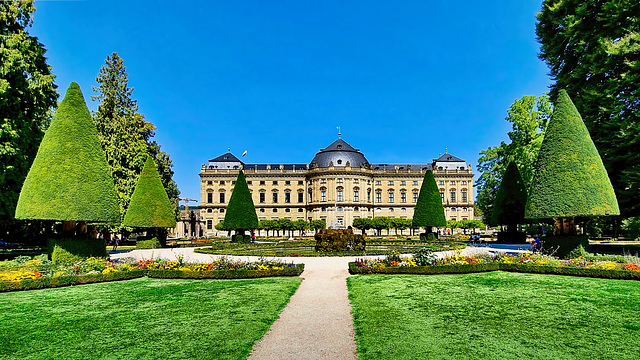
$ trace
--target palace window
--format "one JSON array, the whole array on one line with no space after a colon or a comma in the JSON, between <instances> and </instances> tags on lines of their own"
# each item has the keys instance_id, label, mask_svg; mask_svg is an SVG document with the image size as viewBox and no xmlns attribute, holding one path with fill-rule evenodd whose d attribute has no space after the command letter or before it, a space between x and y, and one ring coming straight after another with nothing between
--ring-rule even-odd
<instances>
[{"instance_id":1,"label":"palace window","mask_svg":"<svg viewBox=\"0 0 640 360\"><path fill-rule=\"evenodd\" d=\"M444 203L445 199L444 201L444 192L440 192L440 195L442 203Z\"/></svg>"},{"instance_id":2,"label":"palace window","mask_svg":"<svg viewBox=\"0 0 640 360\"><path fill-rule=\"evenodd\" d=\"M388 198L390 203L393 203L394 201L394 193L393 191L389 191L388 194Z\"/></svg>"},{"instance_id":3,"label":"palace window","mask_svg":"<svg viewBox=\"0 0 640 360\"><path fill-rule=\"evenodd\" d=\"M321 183L326 183L327 178L326 180L326 178L322 179L321 178Z\"/></svg>"},{"instance_id":4,"label":"palace window","mask_svg":"<svg viewBox=\"0 0 640 360\"><path fill-rule=\"evenodd\" d=\"M265 197L266 197L264 192L261 192L259 195L259 202L261 203L265 203L266 201Z\"/></svg>"},{"instance_id":5,"label":"palace window","mask_svg":"<svg viewBox=\"0 0 640 360\"><path fill-rule=\"evenodd\" d=\"M455 202L456 200L456 193L452 191L451 193L450 191L450 200L451 202Z\"/></svg>"},{"instance_id":6,"label":"palace window","mask_svg":"<svg viewBox=\"0 0 640 360\"><path fill-rule=\"evenodd\" d=\"M394 185L394 181L388 181L388 185Z\"/></svg>"},{"instance_id":7,"label":"palace window","mask_svg":"<svg viewBox=\"0 0 640 360\"><path fill-rule=\"evenodd\" d=\"M376 203L380 203L382 202L381 197L381 193L382 192L378 191L376 193Z\"/></svg>"},{"instance_id":8,"label":"palace window","mask_svg":"<svg viewBox=\"0 0 640 360\"><path fill-rule=\"evenodd\" d=\"M467 212L468 210L468 208L462 208L463 213L464 212Z\"/></svg>"},{"instance_id":9,"label":"palace window","mask_svg":"<svg viewBox=\"0 0 640 360\"><path fill-rule=\"evenodd\" d=\"M418 185L418 181L413 181L413 185L416 186Z\"/></svg>"},{"instance_id":10,"label":"palace window","mask_svg":"<svg viewBox=\"0 0 640 360\"><path fill-rule=\"evenodd\" d=\"M374 183L377 185L381 185L381 180L380 182L379 180Z\"/></svg>"},{"instance_id":11,"label":"palace window","mask_svg":"<svg viewBox=\"0 0 640 360\"><path fill-rule=\"evenodd\" d=\"M224 213L225 211L225 209L220 209L220 213Z\"/></svg>"},{"instance_id":12,"label":"palace window","mask_svg":"<svg viewBox=\"0 0 640 360\"><path fill-rule=\"evenodd\" d=\"M406 194L405 192L401 192L401 198L400 202L402 203L406 203Z\"/></svg>"},{"instance_id":13,"label":"palace window","mask_svg":"<svg viewBox=\"0 0 640 360\"><path fill-rule=\"evenodd\" d=\"M413 202L416 203L417 203L418 197L418 192L413 192Z\"/></svg>"},{"instance_id":14,"label":"palace window","mask_svg":"<svg viewBox=\"0 0 640 360\"><path fill-rule=\"evenodd\" d=\"M212 221L213 220L208 219L207 222L207 229L211 230L213 228Z\"/></svg>"},{"instance_id":15,"label":"palace window","mask_svg":"<svg viewBox=\"0 0 640 360\"><path fill-rule=\"evenodd\" d=\"M356 184L360 183L359 182L359 179L353 179L353 183Z\"/></svg>"},{"instance_id":16,"label":"palace window","mask_svg":"<svg viewBox=\"0 0 640 360\"><path fill-rule=\"evenodd\" d=\"M213 181L207 181L207 185L212 185L213 183Z\"/></svg>"},{"instance_id":17,"label":"palace window","mask_svg":"<svg viewBox=\"0 0 640 360\"><path fill-rule=\"evenodd\" d=\"M358 202L359 200L359 192L358 190L354 190L354 202Z\"/></svg>"},{"instance_id":18,"label":"palace window","mask_svg":"<svg viewBox=\"0 0 640 360\"><path fill-rule=\"evenodd\" d=\"M207 192L207 202L209 203L213 203L213 193L209 192L208 194Z\"/></svg>"},{"instance_id":19,"label":"palace window","mask_svg":"<svg viewBox=\"0 0 640 360\"><path fill-rule=\"evenodd\" d=\"M343 211L343 207L339 207L338 206L337 211Z\"/></svg>"},{"instance_id":20,"label":"palace window","mask_svg":"<svg viewBox=\"0 0 640 360\"><path fill-rule=\"evenodd\" d=\"M225 181L220 181L219 184L221 185L225 185Z\"/></svg>"},{"instance_id":21,"label":"palace window","mask_svg":"<svg viewBox=\"0 0 640 360\"><path fill-rule=\"evenodd\" d=\"M444 185L444 181L439 181L438 184L440 185Z\"/></svg>"},{"instance_id":22,"label":"palace window","mask_svg":"<svg viewBox=\"0 0 640 360\"><path fill-rule=\"evenodd\" d=\"M305 183L301 180L299 180L298 183L298 185L302 185Z\"/></svg>"},{"instance_id":23,"label":"palace window","mask_svg":"<svg viewBox=\"0 0 640 360\"><path fill-rule=\"evenodd\" d=\"M343 183L343 178L337 178L337 183Z\"/></svg>"},{"instance_id":24,"label":"palace window","mask_svg":"<svg viewBox=\"0 0 640 360\"><path fill-rule=\"evenodd\" d=\"M343 190L337 190L337 201L343 201Z\"/></svg>"},{"instance_id":25,"label":"palace window","mask_svg":"<svg viewBox=\"0 0 640 360\"><path fill-rule=\"evenodd\" d=\"M371 189L367 190L367 202L371 202L371 190L369 190Z\"/></svg>"},{"instance_id":26,"label":"palace window","mask_svg":"<svg viewBox=\"0 0 640 360\"><path fill-rule=\"evenodd\" d=\"M291 201L291 196L290 196L291 194L287 192L286 194L285 192L285 203L290 203Z\"/></svg>"},{"instance_id":27,"label":"palace window","mask_svg":"<svg viewBox=\"0 0 640 360\"><path fill-rule=\"evenodd\" d=\"M298 212L302 212L305 210L301 208L300 209L299 207Z\"/></svg>"},{"instance_id":28,"label":"palace window","mask_svg":"<svg viewBox=\"0 0 640 360\"><path fill-rule=\"evenodd\" d=\"M450 181L450 185L454 185L457 183L454 181Z\"/></svg>"},{"instance_id":29,"label":"palace window","mask_svg":"<svg viewBox=\"0 0 640 360\"><path fill-rule=\"evenodd\" d=\"M304 193L302 192L298 192L298 203L303 203L304 199L303 200Z\"/></svg>"},{"instance_id":30,"label":"palace window","mask_svg":"<svg viewBox=\"0 0 640 360\"><path fill-rule=\"evenodd\" d=\"M264 213L265 211L264 207L263 209L262 207L260 210L261 213Z\"/></svg>"},{"instance_id":31,"label":"palace window","mask_svg":"<svg viewBox=\"0 0 640 360\"><path fill-rule=\"evenodd\" d=\"M264 181L260 181L260 185L265 185L266 182Z\"/></svg>"},{"instance_id":32,"label":"palace window","mask_svg":"<svg viewBox=\"0 0 640 360\"><path fill-rule=\"evenodd\" d=\"M406 181L402 181L401 180L400 185L406 185Z\"/></svg>"},{"instance_id":33,"label":"palace window","mask_svg":"<svg viewBox=\"0 0 640 360\"><path fill-rule=\"evenodd\" d=\"M462 200L460 201L464 202L467 202L467 193L468 192L464 191L462 193L461 191L461 196Z\"/></svg>"},{"instance_id":34,"label":"palace window","mask_svg":"<svg viewBox=\"0 0 640 360\"><path fill-rule=\"evenodd\" d=\"M212 213L213 211L213 210L209 208L208 210L207 208L207 213Z\"/></svg>"},{"instance_id":35,"label":"palace window","mask_svg":"<svg viewBox=\"0 0 640 360\"><path fill-rule=\"evenodd\" d=\"M291 185L291 181L285 181L285 185Z\"/></svg>"},{"instance_id":36,"label":"palace window","mask_svg":"<svg viewBox=\"0 0 640 360\"><path fill-rule=\"evenodd\" d=\"M273 208L273 211L274 213L278 211L278 209L277 208Z\"/></svg>"},{"instance_id":37,"label":"palace window","mask_svg":"<svg viewBox=\"0 0 640 360\"><path fill-rule=\"evenodd\" d=\"M235 185L236 183L236 181L232 181L232 185Z\"/></svg>"},{"instance_id":38,"label":"palace window","mask_svg":"<svg viewBox=\"0 0 640 360\"><path fill-rule=\"evenodd\" d=\"M461 183L462 185L466 185L467 183L467 181L462 181Z\"/></svg>"},{"instance_id":39,"label":"palace window","mask_svg":"<svg viewBox=\"0 0 640 360\"><path fill-rule=\"evenodd\" d=\"M401 208L401 212L406 212L406 208Z\"/></svg>"},{"instance_id":40,"label":"palace window","mask_svg":"<svg viewBox=\"0 0 640 360\"><path fill-rule=\"evenodd\" d=\"M325 202L327 201L326 196L326 192L327 191L323 190L321 192L321 202Z\"/></svg>"},{"instance_id":41,"label":"palace window","mask_svg":"<svg viewBox=\"0 0 640 360\"><path fill-rule=\"evenodd\" d=\"M219 194L220 202L221 203L225 203L225 193L221 193Z\"/></svg>"},{"instance_id":42,"label":"palace window","mask_svg":"<svg viewBox=\"0 0 640 360\"><path fill-rule=\"evenodd\" d=\"M274 185L278 185L278 181L273 181L272 184Z\"/></svg>"},{"instance_id":43,"label":"palace window","mask_svg":"<svg viewBox=\"0 0 640 360\"><path fill-rule=\"evenodd\" d=\"M290 208L285 208L285 212L289 213L290 212Z\"/></svg>"},{"instance_id":44,"label":"palace window","mask_svg":"<svg viewBox=\"0 0 640 360\"><path fill-rule=\"evenodd\" d=\"M273 203L277 203L278 201L278 193L274 192L272 195L272 201Z\"/></svg>"},{"instance_id":45,"label":"palace window","mask_svg":"<svg viewBox=\"0 0 640 360\"><path fill-rule=\"evenodd\" d=\"M247 181L248 186L249 185L252 185L252 181Z\"/></svg>"}]
</instances>

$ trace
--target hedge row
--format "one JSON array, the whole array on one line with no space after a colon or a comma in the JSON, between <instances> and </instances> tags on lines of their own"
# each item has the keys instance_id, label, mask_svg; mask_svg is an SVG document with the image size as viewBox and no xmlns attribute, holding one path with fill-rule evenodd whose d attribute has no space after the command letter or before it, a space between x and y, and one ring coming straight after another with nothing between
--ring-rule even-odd
<instances>
[{"instance_id":1,"label":"hedge row","mask_svg":"<svg viewBox=\"0 0 640 360\"><path fill-rule=\"evenodd\" d=\"M354 274L413 274L424 275L447 274L458 274L497 271L502 271L527 273L551 274L573 276L600 278L634 280L640 280L640 272L627 270L607 270L592 268L569 267L544 266L525 264L516 264L494 263L459 265L455 264L438 266L396 267L372 268L358 268L352 261L349 265L349 273Z\"/></svg>"},{"instance_id":2,"label":"hedge row","mask_svg":"<svg viewBox=\"0 0 640 360\"><path fill-rule=\"evenodd\" d=\"M132 271L119 271L106 274L99 273L83 275L73 275L53 277L45 277L34 279L24 279L19 282L11 281L0 281L0 292L23 290L29 290L60 287L84 284L124 280L128 280L143 277L147 274L145 270L134 270Z\"/></svg>"},{"instance_id":3,"label":"hedge row","mask_svg":"<svg viewBox=\"0 0 640 360\"><path fill-rule=\"evenodd\" d=\"M118 271L106 274L99 273L84 275L74 275L54 277L46 277L35 279L24 279L19 282L11 281L0 281L0 292L5 292L23 290L30 290L60 287L84 284L124 280L128 280L147 276L151 278L170 279L236 279L270 277L287 276L299 276L304 270L304 264L298 264L293 267L285 267L280 270L222 270L200 271L158 270L157 269L149 270Z\"/></svg>"}]
</instances>

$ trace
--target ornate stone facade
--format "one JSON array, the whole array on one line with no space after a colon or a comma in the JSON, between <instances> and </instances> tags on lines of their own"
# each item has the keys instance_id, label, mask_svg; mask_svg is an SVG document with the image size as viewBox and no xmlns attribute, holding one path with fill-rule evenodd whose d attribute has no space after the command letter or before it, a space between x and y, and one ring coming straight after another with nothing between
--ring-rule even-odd
<instances>
[{"instance_id":1,"label":"ornate stone facade","mask_svg":"<svg viewBox=\"0 0 640 360\"><path fill-rule=\"evenodd\" d=\"M246 164L229 152L211 160L203 165L200 173L201 185L200 218L205 221L205 235L215 232L214 226L223 220L239 169L243 169L256 209L259 220L272 220L286 218L293 220L325 220L328 227L339 228L350 226L355 218L371 218L384 216L394 218L412 218L425 170L432 169L442 197L446 218L458 220L474 218L473 188L473 174L471 165L447 152L428 164L371 164L360 151L339 138L325 149L321 149L309 164Z\"/></svg>"}]
</instances>

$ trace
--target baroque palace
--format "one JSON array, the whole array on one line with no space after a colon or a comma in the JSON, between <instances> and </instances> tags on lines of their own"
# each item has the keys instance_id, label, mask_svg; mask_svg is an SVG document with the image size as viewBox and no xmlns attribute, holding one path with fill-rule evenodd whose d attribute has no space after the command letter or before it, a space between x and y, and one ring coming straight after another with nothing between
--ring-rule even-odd
<instances>
[{"instance_id":1,"label":"baroque palace","mask_svg":"<svg viewBox=\"0 0 640 360\"><path fill-rule=\"evenodd\" d=\"M472 167L463 160L447 153L427 164L371 164L359 150L352 147L340 137L326 148L320 150L308 164L246 164L230 152L219 156L202 165L200 174L201 182L201 192L200 219L204 221L205 233L215 233L214 225L224 220L226 210L239 170L243 169L259 220L274 220L284 218L292 220L325 220L328 227L343 228L351 225L354 219L379 217L400 218L412 218L425 171L432 170L441 195L447 220L474 219L474 207L472 190L473 178Z\"/></svg>"}]
</instances>

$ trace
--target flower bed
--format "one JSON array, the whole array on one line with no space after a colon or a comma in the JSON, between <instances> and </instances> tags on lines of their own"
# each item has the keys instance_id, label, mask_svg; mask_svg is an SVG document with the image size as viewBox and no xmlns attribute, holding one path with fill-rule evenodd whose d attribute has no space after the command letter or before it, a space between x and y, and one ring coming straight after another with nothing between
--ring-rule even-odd
<instances>
[{"instance_id":1,"label":"flower bed","mask_svg":"<svg viewBox=\"0 0 640 360\"><path fill-rule=\"evenodd\" d=\"M603 257L578 258L567 260L562 260L549 256L527 252L519 255L499 254L470 257L457 254L443 258L438 258L434 255L417 254L412 258L399 258L395 256L388 256L384 259L362 259L349 263L349 270L351 274L439 274L468 273L494 271L504 271L530 273L557 274L564 275L618 279L640 280L640 269L638 257L628 257L621 259L624 261L613 261Z\"/></svg>"},{"instance_id":2,"label":"flower bed","mask_svg":"<svg viewBox=\"0 0 640 360\"><path fill-rule=\"evenodd\" d=\"M38 289L109 281L126 280L146 276L154 278L219 279L231 279L279 276L298 276L304 271L304 264L290 264L274 261L246 262L238 261L226 258L221 258L210 263L184 263L181 258L175 261L161 259L147 260L121 259L117 261L111 261L100 258L90 258L69 266L54 264L44 256L40 256L33 259L26 257L0 263L0 292L8 291Z\"/></svg>"}]
</instances>

